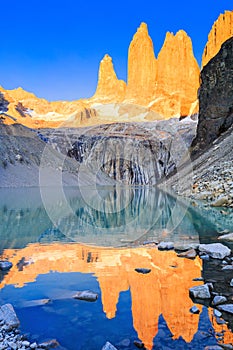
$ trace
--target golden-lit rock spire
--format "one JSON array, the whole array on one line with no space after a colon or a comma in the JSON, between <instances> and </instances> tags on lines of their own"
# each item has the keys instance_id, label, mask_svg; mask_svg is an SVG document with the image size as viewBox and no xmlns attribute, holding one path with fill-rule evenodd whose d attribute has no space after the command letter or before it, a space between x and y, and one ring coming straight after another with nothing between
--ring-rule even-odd
<instances>
[{"instance_id":1,"label":"golden-lit rock spire","mask_svg":"<svg viewBox=\"0 0 233 350\"><path fill-rule=\"evenodd\" d=\"M145 105L153 98L157 77L157 62L154 53L153 43L151 38L148 33L147 23L141 23L141 24L133 38L129 47L128 56L128 80L127 87L126 100Z\"/></svg>"},{"instance_id":2,"label":"golden-lit rock spire","mask_svg":"<svg viewBox=\"0 0 233 350\"><path fill-rule=\"evenodd\" d=\"M210 32L208 36L208 40L203 53L202 60L202 66L204 67L209 61L211 59L218 53L220 49L222 44L228 39L233 36L233 11L225 11L224 14L220 14L218 18L214 23Z\"/></svg>"},{"instance_id":3,"label":"golden-lit rock spire","mask_svg":"<svg viewBox=\"0 0 233 350\"><path fill-rule=\"evenodd\" d=\"M113 102L121 102L125 96L126 84L123 80L119 80L115 72L113 64L112 59L107 53L100 63L97 88L95 94L92 98L92 101L96 99L100 102L110 103Z\"/></svg>"}]
</instances>

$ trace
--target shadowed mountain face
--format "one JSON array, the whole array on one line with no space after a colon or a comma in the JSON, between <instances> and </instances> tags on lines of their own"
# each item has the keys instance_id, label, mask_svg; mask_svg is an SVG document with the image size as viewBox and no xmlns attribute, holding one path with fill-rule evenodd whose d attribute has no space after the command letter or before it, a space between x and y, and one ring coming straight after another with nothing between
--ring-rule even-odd
<instances>
[{"instance_id":1,"label":"shadowed mountain face","mask_svg":"<svg viewBox=\"0 0 233 350\"><path fill-rule=\"evenodd\" d=\"M199 118L197 130L197 135L193 142L192 146L194 146L196 151L204 149L210 146L212 142L218 138L219 136L230 128L233 122L233 92L232 88L233 80L233 37L224 43L219 52L204 68L201 73L201 85L199 95L200 107L199 114Z\"/></svg>"}]
</instances>

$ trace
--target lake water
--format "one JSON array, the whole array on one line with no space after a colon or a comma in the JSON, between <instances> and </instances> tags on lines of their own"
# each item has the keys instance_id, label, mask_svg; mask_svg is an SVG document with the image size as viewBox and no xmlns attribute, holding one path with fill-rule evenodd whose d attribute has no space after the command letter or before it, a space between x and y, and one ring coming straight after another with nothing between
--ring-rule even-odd
<instances>
[{"instance_id":1,"label":"lake water","mask_svg":"<svg viewBox=\"0 0 233 350\"><path fill-rule=\"evenodd\" d=\"M1 304L8 302L13 304L21 323L22 332L30 332L30 338L39 342L47 339L56 338L63 349L72 350L87 349L100 350L108 340L119 349L135 349L134 340L141 340L147 349L204 349L205 346L232 342L232 321L229 317L226 324L218 324L209 305L197 305L201 314L192 314L189 310L194 304L189 295L189 288L203 283L193 280L202 276L206 282L215 280L216 288L227 288L230 296L232 291L228 287L232 272L228 272L223 278L220 267L197 258L193 260L178 258L174 251L162 252L157 250L155 244L145 244L152 241L173 241L176 247L217 241L219 234L225 230L232 231L233 210L213 208L171 196L153 188L139 187L67 188L63 190L57 189L0 189L0 248L2 258L12 261L13 267L8 273L1 274ZM90 290L98 294L97 302L89 302L73 299L74 293L84 290ZM135 271L136 268L149 268L151 272L144 275Z\"/></svg>"}]
</instances>

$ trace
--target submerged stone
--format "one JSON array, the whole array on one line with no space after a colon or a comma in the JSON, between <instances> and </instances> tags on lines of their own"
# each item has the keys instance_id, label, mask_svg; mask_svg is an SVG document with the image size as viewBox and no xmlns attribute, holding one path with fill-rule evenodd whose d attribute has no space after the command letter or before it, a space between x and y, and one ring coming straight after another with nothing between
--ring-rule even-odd
<instances>
[{"instance_id":1,"label":"submerged stone","mask_svg":"<svg viewBox=\"0 0 233 350\"><path fill-rule=\"evenodd\" d=\"M96 301L98 297L98 294L95 293L91 291L78 291L74 296L73 295L74 299L76 299L92 302Z\"/></svg>"},{"instance_id":2,"label":"submerged stone","mask_svg":"<svg viewBox=\"0 0 233 350\"><path fill-rule=\"evenodd\" d=\"M106 343L102 348L102 350L117 350L116 347L113 346L110 342L106 342Z\"/></svg>"},{"instance_id":3,"label":"submerged stone","mask_svg":"<svg viewBox=\"0 0 233 350\"><path fill-rule=\"evenodd\" d=\"M135 268L135 271L142 274L147 274L151 272L151 269L143 268Z\"/></svg>"},{"instance_id":4,"label":"submerged stone","mask_svg":"<svg viewBox=\"0 0 233 350\"><path fill-rule=\"evenodd\" d=\"M53 339L49 340L39 344L38 347L44 349L49 349L58 347L60 345L58 341L56 339Z\"/></svg>"}]
</instances>

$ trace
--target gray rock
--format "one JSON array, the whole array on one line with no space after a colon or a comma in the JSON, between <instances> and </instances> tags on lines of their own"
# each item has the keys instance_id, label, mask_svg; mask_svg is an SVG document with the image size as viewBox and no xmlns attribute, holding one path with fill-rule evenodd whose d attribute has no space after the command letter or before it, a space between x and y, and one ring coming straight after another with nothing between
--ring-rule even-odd
<instances>
[{"instance_id":1,"label":"gray rock","mask_svg":"<svg viewBox=\"0 0 233 350\"><path fill-rule=\"evenodd\" d=\"M222 347L218 345L209 345L211 346L207 346L203 349L206 350L222 350Z\"/></svg>"},{"instance_id":2,"label":"gray rock","mask_svg":"<svg viewBox=\"0 0 233 350\"><path fill-rule=\"evenodd\" d=\"M185 252L181 252L183 253L178 254L178 257L181 257L190 259L194 259L197 255L196 251L194 250L196 249L192 249Z\"/></svg>"},{"instance_id":3,"label":"gray rock","mask_svg":"<svg viewBox=\"0 0 233 350\"><path fill-rule=\"evenodd\" d=\"M135 271L142 274L147 274L151 272L151 269L143 268L136 268Z\"/></svg>"},{"instance_id":4,"label":"gray rock","mask_svg":"<svg viewBox=\"0 0 233 350\"><path fill-rule=\"evenodd\" d=\"M229 242L233 241L233 233L228 233L230 234L225 234L218 237L218 240L229 241L231 241Z\"/></svg>"},{"instance_id":5,"label":"gray rock","mask_svg":"<svg viewBox=\"0 0 233 350\"><path fill-rule=\"evenodd\" d=\"M222 314L219 310L214 309L214 316L219 318L223 315Z\"/></svg>"},{"instance_id":6,"label":"gray rock","mask_svg":"<svg viewBox=\"0 0 233 350\"><path fill-rule=\"evenodd\" d=\"M222 268L223 272L225 270L233 270L233 265L227 265L223 267Z\"/></svg>"},{"instance_id":7,"label":"gray rock","mask_svg":"<svg viewBox=\"0 0 233 350\"><path fill-rule=\"evenodd\" d=\"M220 207L224 205L228 205L229 204L229 200L227 196L224 195L224 196L219 197L216 201L212 203L212 206L215 207Z\"/></svg>"},{"instance_id":8,"label":"gray rock","mask_svg":"<svg viewBox=\"0 0 233 350\"><path fill-rule=\"evenodd\" d=\"M189 289L190 295L195 298L204 299L210 299L211 296L209 290L208 285L204 284L205 285L195 286Z\"/></svg>"},{"instance_id":9,"label":"gray rock","mask_svg":"<svg viewBox=\"0 0 233 350\"><path fill-rule=\"evenodd\" d=\"M227 247L220 243L214 243L210 244L200 244L199 247L199 251L207 254L211 257L217 259L223 259L231 254L231 250Z\"/></svg>"},{"instance_id":10,"label":"gray rock","mask_svg":"<svg viewBox=\"0 0 233 350\"><path fill-rule=\"evenodd\" d=\"M158 244L158 249L161 250L170 250L174 249L174 243L172 242L165 242L163 241Z\"/></svg>"},{"instance_id":11,"label":"gray rock","mask_svg":"<svg viewBox=\"0 0 233 350\"><path fill-rule=\"evenodd\" d=\"M29 347L30 346L30 342L26 340L25 339L22 343L22 346Z\"/></svg>"},{"instance_id":12,"label":"gray rock","mask_svg":"<svg viewBox=\"0 0 233 350\"><path fill-rule=\"evenodd\" d=\"M213 300L212 304L215 306L225 303L227 300L227 298L223 296L215 296Z\"/></svg>"},{"instance_id":13,"label":"gray rock","mask_svg":"<svg viewBox=\"0 0 233 350\"><path fill-rule=\"evenodd\" d=\"M74 299L85 300L83 301L93 302L97 300L98 296L99 295L91 291L79 291L74 295Z\"/></svg>"},{"instance_id":14,"label":"gray rock","mask_svg":"<svg viewBox=\"0 0 233 350\"><path fill-rule=\"evenodd\" d=\"M233 304L227 304L223 305L219 305L218 308L220 311L226 312L232 314L233 314Z\"/></svg>"},{"instance_id":15,"label":"gray rock","mask_svg":"<svg viewBox=\"0 0 233 350\"><path fill-rule=\"evenodd\" d=\"M0 270L5 271L6 271L12 268L13 264L11 262L5 261L0 261Z\"/></svg>"},{"instance_id":16,"label":"gray rock","mask_svg":"<svg viewBox=\"0 0 233 350\"><path fill-rule=\"evenodd\" d=\"M10 327L11 328L17 328L20 324L19 319L18 319L13 307L11 304L6 304L2 306L1 305L0 312L0 319L4 320L6 326Z\"/></svg>"},{"instance_id":17,"label":"gray rock","mask_svg":"<svg viewBox=\"0 0 233 350\"><path fill-rule=\"evenodd\" d=\"M102 348L102 350L117 350L116 347L113 346L110 342L106 342L106 343Z\"/></svg>"},{"instance_id":18,"label":"gray rock","mask_svg":"<svg viewBox=\"0 0 233 350\"><path fill-rule=\"evenodd\" d=\"M37 343L35 342L31 344L30 347L32 349L36 349L37 347Z\"/></svg>"},{"instance_id":19,"label":"gray rock","mask_svg":"<svg viewBox=\"0 0 233 350\"><path fill-rule=\"evenodd\" d=\"M18 348L17 344L12 341L10 341L9 343L8 341L8 346L13 350L17 350Z\"/></svg>"},{"instance_id":20,"label":"gray rock","mask_svg":"<svg viewBox=\"0 0 233 350\"><path fill-rule=\"evenodd\" d=\"M200 311L195 305L190 308L190 312L194 314L199 314L200 312Z\"/></svg>"},{"instance_id":21,"label":"gray rock","mask_svg":"<svg viewBox=\"0 0 233 350\"><path fill-rule=\"evenodd\" d=\"M56 348L58 345L59 347L59 342L55 339L50 339L52 340L49 340L39 344L38 347L43 348L41 349L45 349Z\"/></svg>"},{"instance_id":22,"label":"gray rock","mask_svg":"<svg viewBox=\"0 0 233 350\"><path fill-rule=\"evenodd\" d=\"M130 345L130 339L126 338L127 339L124 339L117 344L119 347L129 347Z\"/></svg>"},{"instance_id":23,"label":"gray rock","mask_svg":"<svg viewBox=\"0 0 233 350\"><path fill-rule=\"evenodd\" d=\"M230 286L233 287L233 277L230 282Z\"/></svg>"}]
</instances>

